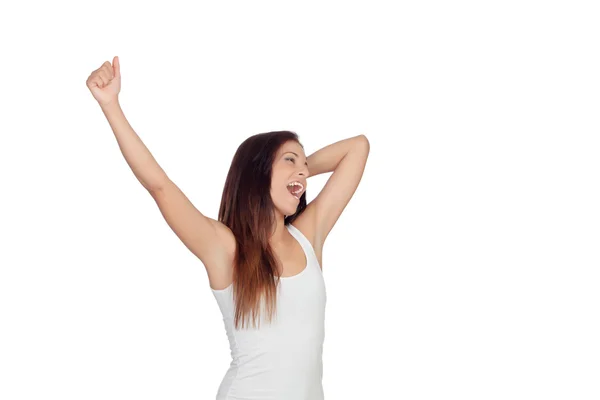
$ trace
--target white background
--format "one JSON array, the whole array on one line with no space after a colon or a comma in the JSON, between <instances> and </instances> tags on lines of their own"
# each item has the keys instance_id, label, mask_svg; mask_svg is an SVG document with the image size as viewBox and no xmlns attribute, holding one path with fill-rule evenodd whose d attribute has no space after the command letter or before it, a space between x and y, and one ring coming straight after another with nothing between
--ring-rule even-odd
<instances>
[{"instance_id":1,"label":"white background","mask_svg":"<svg viewBox=\"0 0 600 400\"><path fill-rule=\"evenodd\" d=\"M122 75L121 104L128 120L166 172L204 214L216 219L226 174L235 150L249 135L274 130L295 130L309 154L334 141L364 133L370 141L370 156L358 190L327 239L322 263L328 293L323 381L326 399L579 399L600 398L600 262L599 16L591 1L247 2L35 2L1 6L0 164L2 177L0 220L0 399L213 399L231 358L220 311L209 287L205 267L176 237L125 161L104 115L84 83L91 72L119 55ZM308 201L314 198L331 174L309 178Z\"/></svg>"}]
</instances>

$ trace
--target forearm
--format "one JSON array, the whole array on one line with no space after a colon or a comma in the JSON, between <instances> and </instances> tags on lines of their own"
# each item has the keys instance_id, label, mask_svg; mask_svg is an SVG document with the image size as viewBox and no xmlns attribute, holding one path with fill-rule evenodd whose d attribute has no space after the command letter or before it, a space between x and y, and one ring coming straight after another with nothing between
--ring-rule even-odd
<instances>
[{"instance_id":1,"label":"forearm","mask_svg":"<svg viewBox=\"0 0 600 400\"><path fill-rule=\"evenodd\" d=\"M126 161L136 177L143 186L149 191L159 187L169 178L154 158L148 149L130 125L123 112L118 101L102 107L101 108L109 123L117 140L120 149Z\"/></svg>"},{"instance_id":2,"label":"forearm","mask_svg":"<svg viewBox=\"0 0 600 400\"><path fill-rule=\"evenodd\" d=\"M324 147L310 155L307 159L308 167L310 176L313 176L328 172L333 172L339 163L352 148L360 142L366 141L366 137L362 134L357 136L345 139L339 141Z\"/></svg>"}]
</instances>

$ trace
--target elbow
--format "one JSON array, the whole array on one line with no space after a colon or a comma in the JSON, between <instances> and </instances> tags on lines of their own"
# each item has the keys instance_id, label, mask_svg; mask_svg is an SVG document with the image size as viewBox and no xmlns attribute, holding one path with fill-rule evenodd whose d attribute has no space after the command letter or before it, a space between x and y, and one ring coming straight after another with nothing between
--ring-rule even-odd
<instances>
[{"instance_id":1,"label":"elbow","mask_svg":"<svg viewBox=\"0 0 600 400\"><path fill-rule=\"evenodd\" d=\"M370 145L369 141L366 136L367 135L361 134L355 137L357 141L361 142L367 149L370 149Z\"/></svg>"}]
</instances>

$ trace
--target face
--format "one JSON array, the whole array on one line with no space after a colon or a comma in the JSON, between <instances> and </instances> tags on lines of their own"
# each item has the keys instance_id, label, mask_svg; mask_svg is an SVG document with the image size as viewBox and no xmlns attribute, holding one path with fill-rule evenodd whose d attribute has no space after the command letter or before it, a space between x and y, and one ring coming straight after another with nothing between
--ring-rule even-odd
<instances>
[{"instance_id":1,"label":"face","mask_svg":"<svg viewBox=\"0 0 600 400\"><path fill-rule=\"evenodd\" d=\"M295 213L299 204L299 199L306 190L309 172L305 153L301 145L294 141L288 141L280 147L275 157L272 169L271 189L270 194L275 206L281 214L287 216ZM297 182L301 185L294 185L288 188L288 183ZM297 192L294 196L290 191Z\"/></svg>"}]
</instances>

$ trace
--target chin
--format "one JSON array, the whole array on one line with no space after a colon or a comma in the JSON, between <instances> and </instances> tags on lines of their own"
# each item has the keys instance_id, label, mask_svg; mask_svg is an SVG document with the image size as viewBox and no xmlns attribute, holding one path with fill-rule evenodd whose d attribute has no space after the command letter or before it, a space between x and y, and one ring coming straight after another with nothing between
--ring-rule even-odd
<instances>
[{"instance_id":1,"label":"chin","mask_svg":"<svg viewBox=\"0 0 600 400\"><path fill-rule=\"evenodd\" d=\"M293 209L295 210L290 210L284 211L281 213L285 216L283 217L285 218L295 214L297 211L297 209Z\"/></svg>"},{"instance_id":2,"label":"chin","mask_svg":"<svg viewBox=\"0 0 600 400\"><path fill-rule=\"evenodd\" d=\"M292 215L297 212L299 204L298 200L297 202L287 202L287 204L282 202L283 204L280 203L278 207L277 205L276 207L280 212L281 213L287 216ZM293 203L293 205L288 204Z\"/></svg>"},{"instance_id":3,"label":"chin","mask_svg":"<svg viewBox=\"0 0 600 400\"><path fill-rule=\"evenodd\" d=\"M297 209L287 209L281 210L280 208L280 212L286 216L289 216L294 214L295 212L296 214Z\"/></svg>"}]
</instances>

